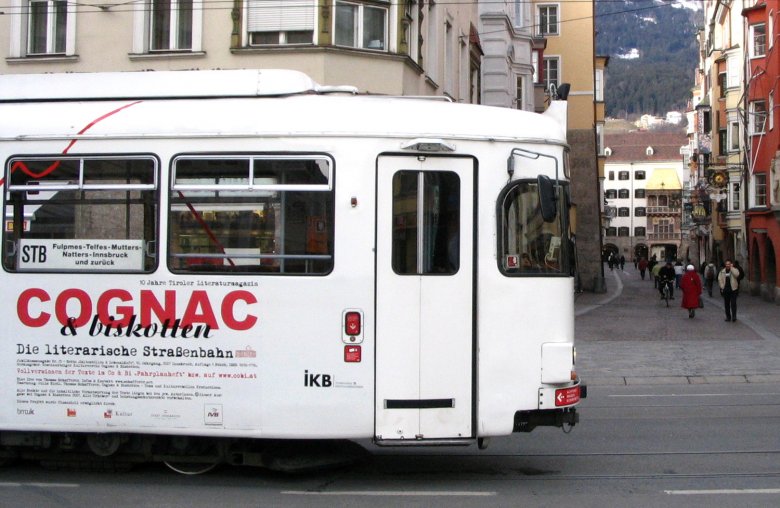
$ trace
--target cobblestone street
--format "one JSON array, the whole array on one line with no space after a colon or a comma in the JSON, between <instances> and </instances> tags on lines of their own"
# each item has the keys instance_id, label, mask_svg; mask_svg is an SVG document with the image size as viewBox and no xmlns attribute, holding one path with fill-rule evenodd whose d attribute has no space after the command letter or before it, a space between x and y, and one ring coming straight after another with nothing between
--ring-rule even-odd
<instances>
[{"instance_id":1,"label":"cobblestone street","mask_svg":"<svg viewBox=\"0 0 780 508\"><path fill-rule=\"evenodd\" d=\"M577 369L586 384L642 384L780 382L780 306L741 291L738 301L738 322L724 322L723 301L716 287L711 298L704 293L704 309L697 309L695 319L689 319L686 310L681 308L679 289L675 289L675 298L667 309L648 275L643 281L633 264L627 264L624 271L604 269L608 292L604 294L582 293L575 296L576 323Z\"/></svg>"}]
</instances>

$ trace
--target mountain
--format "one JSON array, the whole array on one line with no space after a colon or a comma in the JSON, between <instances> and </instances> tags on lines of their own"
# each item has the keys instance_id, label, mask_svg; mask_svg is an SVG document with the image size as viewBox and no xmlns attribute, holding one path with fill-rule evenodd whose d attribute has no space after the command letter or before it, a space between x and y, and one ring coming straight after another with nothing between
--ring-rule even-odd
<instances>
[{"instance_id":1,"label":"mountain","mask_svg":"<svg viewBox=\"0 0 780 508\"><path fill-rule=\"evenodd\" d=\"M606 73L605 99L607 116L622 118L634 117L646 114L662 116L669 111L684 111L694 83L694 73L698 60L697 29L704 22L700 2L681 0L672 1L652 0L596 0L596 53L610 58Z\"/></svg>"}]
</instances>

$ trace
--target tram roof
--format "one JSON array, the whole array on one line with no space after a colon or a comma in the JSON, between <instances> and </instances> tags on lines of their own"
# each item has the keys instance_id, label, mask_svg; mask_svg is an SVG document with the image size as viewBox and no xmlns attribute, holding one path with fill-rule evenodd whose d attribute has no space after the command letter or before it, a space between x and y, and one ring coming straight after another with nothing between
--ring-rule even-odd
<instances>
[{"instance_id":1,"label":"tram roof","mask_svg":"<svg viewBox=\"0 0 780 508\"><path fill-rule=\"evenodd\" d=\"M323 87L298 71L279 70L183 71L0 75L0 105L4 117L15 120L0 124L0 138L18 140L52 136L113 136L164 137L172 135L192 136L287 136L426 137L452 139L536 140L553 144L565 144L565 122L553 111L545 115L506 108L451 103L440 100L416 100L406 97L357 95L354 87Z\"/></svg>"}]
</instances>

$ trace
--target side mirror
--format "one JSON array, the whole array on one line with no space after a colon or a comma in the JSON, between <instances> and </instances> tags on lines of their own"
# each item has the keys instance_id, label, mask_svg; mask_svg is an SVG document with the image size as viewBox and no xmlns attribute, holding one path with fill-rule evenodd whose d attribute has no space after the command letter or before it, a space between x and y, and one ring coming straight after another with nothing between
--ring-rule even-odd
<instances>
[{"instance_id":1,"label":"side mirror","mask_svg":"<svg viewBox=\"0 0 780 508\"><path fill-rule=\"evenodd\" d=\"M544 175L538 175L537 180L538 197L540 205L541 213L544 222L553 222L557 215L557 200L554 182L548 177Z\"/></svg>"}]
</instances>

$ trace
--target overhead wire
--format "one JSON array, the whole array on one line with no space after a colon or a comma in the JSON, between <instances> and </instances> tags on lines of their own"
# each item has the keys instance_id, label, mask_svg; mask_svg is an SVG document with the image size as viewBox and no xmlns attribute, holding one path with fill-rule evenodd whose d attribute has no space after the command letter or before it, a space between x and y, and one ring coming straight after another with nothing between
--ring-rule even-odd
<instances>
[{"instance_id":1,"label":"overhead wire","mask_svg":"<svg viewBox=\"0 0 780 508\"><path fill-rule=\"evenodd\" d=\"M141 10L148 12L152 11L151 0L129 0L124 2L114 3L91 3L75 1L66 1L68 5L78 7L87 7L95 10L79 10L78 14L88 14L104 12L134 12L139 10L134 7L128 8L134 4L144 3L148 5ZM559 19L556 23L561 24L609 16L667 8L685 7L683 0L662 0L661 4L655 0L646 0L649 5L607 13L597 14L567 19ZM537 3L533 0L490 0L486 1L474 0L439 0L434 3L441 6L453 5L494 4L511 5L515 3L528 4ZM202 0L199 7L193 7L193 10L232 10L234 6L234 0ZM28 14L27 6L0 5L0 9L6 9L10 11L0 11L0 15L17 14ZM605 3L625 3L625 0L559 0L563 3ZM391 6L402 6L407 3L396 0L391 0L380 4ZM535 28L537 23L513 27L520 30L529 30ZM479 35L488 35L494 33L502 33L503 29L494 31L478 32ZM274 8L290 8L298 6L278 6ZM705 0L693 0L697 3L703 3ZM318 4L315 8L322 7Z\"/></svg>"}]
</instances>

